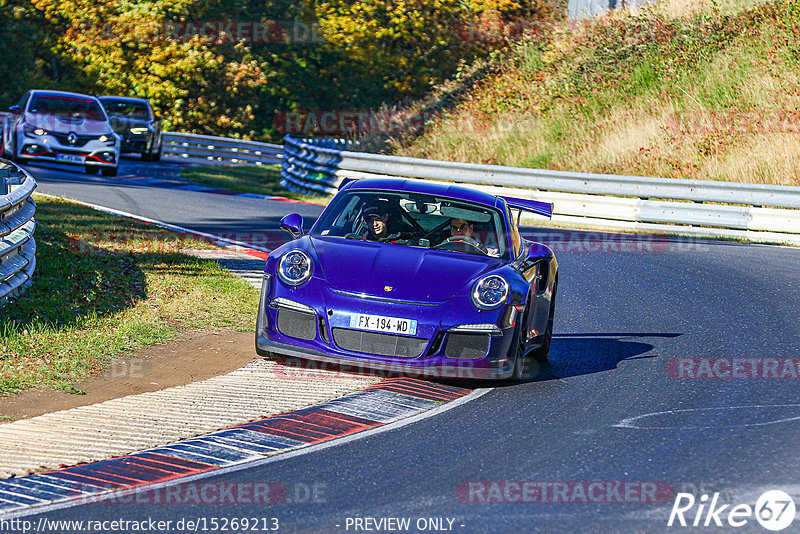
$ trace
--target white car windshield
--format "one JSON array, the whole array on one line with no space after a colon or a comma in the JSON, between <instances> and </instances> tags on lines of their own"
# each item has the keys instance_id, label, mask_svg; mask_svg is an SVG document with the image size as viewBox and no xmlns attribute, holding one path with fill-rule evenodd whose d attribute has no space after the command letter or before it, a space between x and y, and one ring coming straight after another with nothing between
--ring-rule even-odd
<instances>
[{"instance_id":1,"label":"white car windshield","mask_svg":"<svg viewBox=\"0 0 800 534\"><path fill-rule=\"evenodd\" d=\"M28 108L28 112L37 114L50 115L79 119L101 121L105 121L106 118L100 106L93 100L77 97L54 95L36 95L32 98Z\"/></svg>"}]
</instances>

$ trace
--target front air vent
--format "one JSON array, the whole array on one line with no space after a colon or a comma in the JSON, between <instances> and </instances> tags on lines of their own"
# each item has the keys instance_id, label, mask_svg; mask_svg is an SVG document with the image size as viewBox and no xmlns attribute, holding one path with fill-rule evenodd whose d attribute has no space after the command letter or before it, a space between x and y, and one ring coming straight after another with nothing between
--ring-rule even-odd
<instances>
[{"instance_id":1,"label":"front air vent","mask_svg":"<svg viewBox=\"0 0 800 534\"><path fill-rule=\"evenodd\" d=\"M475 333L454 333L450 332L447 336L445 351L445 355L450 358L461 359L478 359L486 356L490 346L491 337L489 334Z\"/></svg>"},{"instance_id":2,"label":"front air vent","mask_svg":"<svg viewBox=\"0 0 800 534\"><path fill-rule=\"evenodd\" d=\"M277 328L283 334L290 337L306 340L311 340L315 339L317 331L317 315L297 311L285 308L279 308L277 316Z\"/></svg>"},{"instance_id":3,"label":"front air vent","mask_svg":"<svg viewBox=\"0 0 800 534\"><path fill-rule=\"evenodd\" d=\"M422 338L402 336L342 328L333 328L333 335L336 345L346 350L376 355L409 358L419 357L427 345L427 340Z\"/></svg>"}]
</instances>

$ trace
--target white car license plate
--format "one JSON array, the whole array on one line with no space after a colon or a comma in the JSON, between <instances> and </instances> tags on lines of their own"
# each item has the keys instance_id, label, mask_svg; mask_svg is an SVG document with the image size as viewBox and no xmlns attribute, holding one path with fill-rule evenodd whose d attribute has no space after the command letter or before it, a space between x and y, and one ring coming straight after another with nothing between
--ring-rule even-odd
<instances>
[{"instance_id":1,"label":"white car license plate","mask_svg":"<svg viewBox=\"0 0 800 534\"><path fill-rule=\"evenodd\" d=\"M71 163L82 164L84 163L84 155L60 154L56 154L56 161L63 161Z\"/></svg>"},{"instance_id":2,"label":"white car license plate","mask_svg":"<svg viewBox=\"0 0 800 534\"><path fill-rule=\"evenodd\" d=\"M366 330L395 334L416 335L417 321L408 319L364 314L352 314L350 317L350 327L355 329Z\"/></svg>"}]
</instances>

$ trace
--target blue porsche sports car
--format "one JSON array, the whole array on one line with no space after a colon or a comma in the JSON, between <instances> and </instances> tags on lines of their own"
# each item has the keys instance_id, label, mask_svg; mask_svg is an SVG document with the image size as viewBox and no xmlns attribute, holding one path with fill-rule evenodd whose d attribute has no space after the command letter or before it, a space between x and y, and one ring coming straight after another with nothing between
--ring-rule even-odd
<instances>
[{"instance_id":1,"label":"blue porsche sports car","mask_svg":"<svg viewBox=\"0 0 800 534\"><path fill-rule=\"evenodd\" d=\"M410 374L460 378L522 378L527 357L543 363L549 355L559 268L551 248L522 239L518 229L520 210L551 217L552 204L530 200L496 196L463 187L401 179L366 179L345 182L306 235L301 216L294 213L283 218L280 226L295 238L270 253L266 264L256 330L256 349L261 356L281 355L360 367L395 370Z\"/></svg>"}]
</instances>

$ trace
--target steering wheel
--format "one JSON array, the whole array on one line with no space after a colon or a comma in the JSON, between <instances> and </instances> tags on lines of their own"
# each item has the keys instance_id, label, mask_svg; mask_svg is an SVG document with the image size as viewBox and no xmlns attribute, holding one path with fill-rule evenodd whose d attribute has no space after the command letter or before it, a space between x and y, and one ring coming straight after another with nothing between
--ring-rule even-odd
<instances>
[{"instance_id":1,"label":"steering wheel","mask_svg":"<svg viewBox=\"0 0 800 534\"><path fill-rule=\"evenodd\" d=\"M451 250L471 253L476 250L482 254L487 255L487 252L478 240L472 237L464 236L450 236L441 243L433 247L434 249Z\"/></svg>"}]
</instances>

